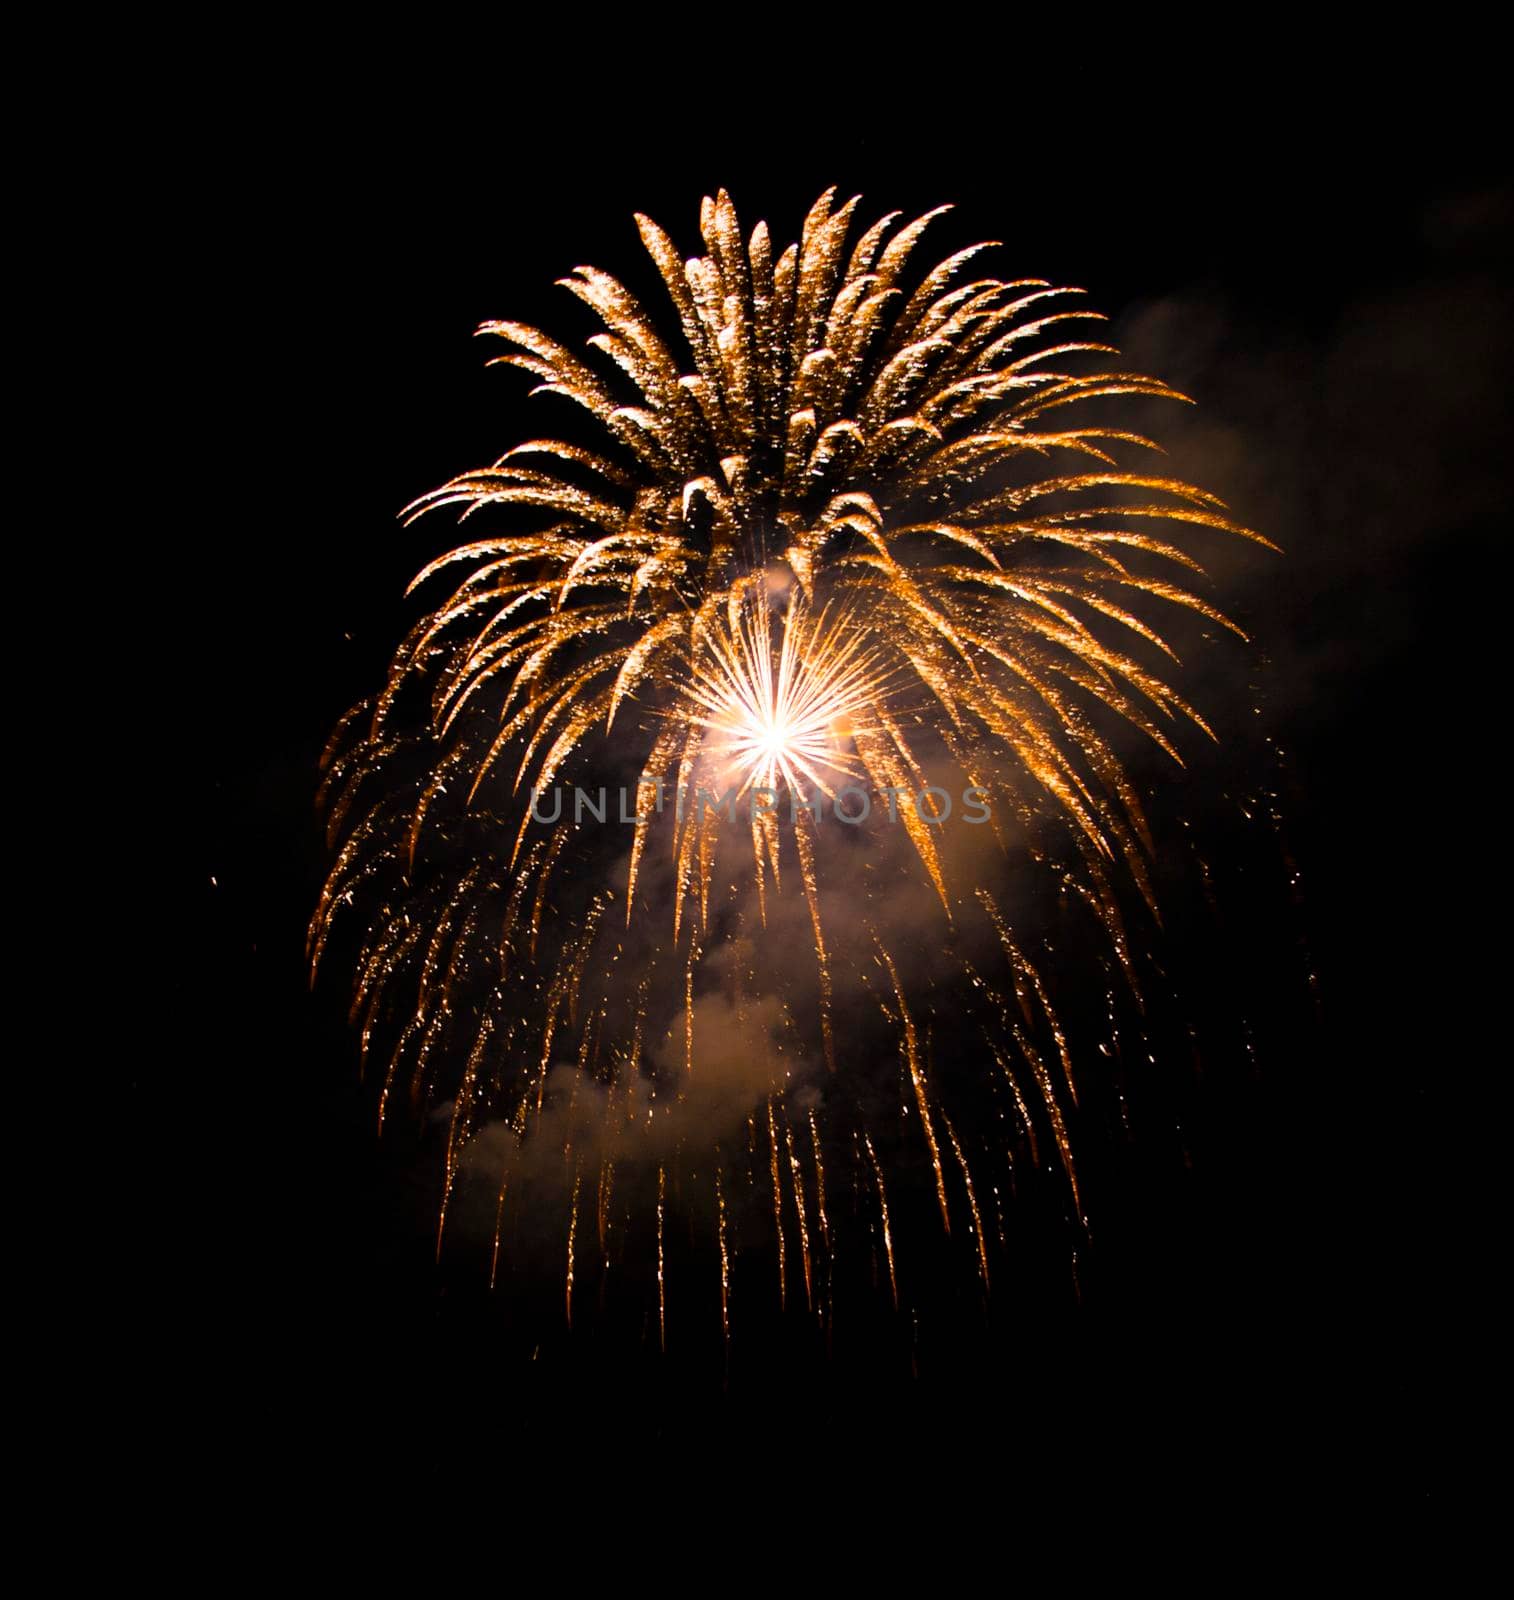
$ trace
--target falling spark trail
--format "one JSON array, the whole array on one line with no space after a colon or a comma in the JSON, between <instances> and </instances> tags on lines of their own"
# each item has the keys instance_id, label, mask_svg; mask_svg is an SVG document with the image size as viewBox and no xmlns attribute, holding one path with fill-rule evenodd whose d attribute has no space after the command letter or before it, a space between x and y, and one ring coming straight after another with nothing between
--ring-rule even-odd
<instances>
[{"instance_id":1,"label":"falling spark trail","mask_svg":"<svg viewBox=\"0 0 1514 1600\"><path fill-rule=\"evenodd\" d=\"M717 1167L716 1182L718 1221L718 1233L721 1273L721 1316L723 1337L728 1350L730 1342L730 1320L729 1311L730 1289L730 1268L727 1232L727 1209L720 1172Z\"/></svg>"},{"instance_id":2,"label":"falling spark trail","mask_svg":"<svg viewBox=\"0 0 1514 1600\"><path fill-rule=\"evenodd\" d=\"M774 1216L777 1245L777 1261L780 1309L786 1309L786 1279L785 1246L782 1212L782 1199L777 1135L772 1102L770 1098L767 1108L767 1117L770 1145Z\"/></svg>"},{"instance_id":3,"label":"falling spark trail","mask_svg":"<svg viewBox=\"0 0 1514 1600\"><path fill-rule=\"evenodd\" d=\"M598 1244L607 1272L609 1265L608 1246L609 1212L614 1182L614 1162L602 1159L598 1186L596 1212Z\"/></svg>"},{"instance_id":4,"label":"falling spark trail","mask_svg":"<svg viewBox=\"0 0 1514 1600\"><path fill-rule=\"evenodd\" d=\"M937 1197L945 1229L950 1235L950 1221L944 1176L939 1148L932 1121L924 1074L920 1062L916 1032L905 1001L903 990L893 959L881 943L876 943L892 982L900 1014L903 1032L903 1046L922 1126L929 1150L935 1177Z\"/></svg>"},{"instance_id":5,"label":"falling spark trail","mask_svg":"<svg viewBox=\"0 0 1514 1600\"><path fill-rule=\"evenodd\" d=\"M508 1172L500 1183L497 1202L491 1255L490 1282L491 1292L496 1286L499 1258L503 1211L508 1181Z\"/></svg>"},{"instance_id":6,"label":"falling spark trail","mask_svg":"<svg viewBox=\"0 0 1514 1600\"><path fill-rule=\"evenodd\" d=\"M785 1133L799 1227L807 1309L813 1309L809 1236L805 1206L802 1175L793 1140L792 1131L786 1128Z\"/></svg>"},{"instance_id":7,"label":"falling spark trail","mask_svg":"<svg viewBox=\"0 0 1514 1600\"><path fill-rule=\"evenodd\" d=\"M961 1170L968 1196L975 1242L979 1260L981 1277L986 1290L989 1286L989 1270L983 1226L972 1178L966 1157L950 1120L943 1112L943 1122Z\"/></svg>"},{"instance_id":8,"label":"falling spark trail","mask_svg":"<svg viewBox=\"0 0 1514 1600\"><path fill-rule=\"evenodd\" d=\"M878 1191L883 1239L888 1269L890 1286L895 1310L899 1310L899 1299L892 1243L892 1238L887 1197L882 1170L878 1162L870 1137L863 1135L869 1157L872 1163Z\"/></svg>"},{"instance_id":9,"label":"falling spark trail","mask_svg":"<svg viewBox=\"0 0 1514 1600\"><path fill-rule=\"evenodd\" d=\"M575 1246L578 1215L578 1205L581 1171L575 1168L572 1190L568 1239L565 1300L566 1318L568 1328L572 1327L572 1305L575 1267Z\"/></svg>"},{"instance_id":10,"label":"falling spark trail","mask_svg":"<svg viewBox=\"0 0 1514 1600\"><path fill-rule=\"evenodd\" d=\"M657 1273L660 1351L666 1355L666 1292L664 1232L666 1197L665 1169L659 1165L658 1174L657 1228Z\"/></svg>"},{"instance_id":11,"label":"falling spark trail","mask_svg":"<svg viewBox=\"0 0 1514 1600\"><path fill-rule=\"evenodd\" d=\"M814 1109L810 1108L809 1117L816 1173L817 1195L817 1213L822 1239L828 1253L831 1248L831 1238L826 1209L825 1177L820 1134Z\"/></svg>"}]
</instances>

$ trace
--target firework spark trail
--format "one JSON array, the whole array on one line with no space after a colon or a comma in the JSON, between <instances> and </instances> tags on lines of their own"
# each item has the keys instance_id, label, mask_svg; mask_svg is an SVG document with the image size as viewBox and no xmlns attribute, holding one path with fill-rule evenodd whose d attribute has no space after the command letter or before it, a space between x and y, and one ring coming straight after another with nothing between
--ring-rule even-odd
<instances>
[{"instance_id":1,"label":"firework spark trail","mask_svg":"<svg viewBox=\"0 0 1514 1600\"><path fill-rule=\"evenodd\" d=\"M609 1211L614 1185L614 1162L607 1159L601 1161L596 1210L598 1246L604 1262L604 1269L607 1273L609 1269L608 1237L609 1233Z\"/></svg>"},{"instance_id":2,"label":"firework spark trail","mask_svg":"<svg viewBox=\"0 0 1514 1600\"><path fill-rule=\"evenodd\" d=\"M491 1291L496 1287L498 1270L503 1213L508 1181L508 1168L499 1185L491 1254L490 1283Z\"/></svg>"},{"instance_id":3,"label":"firework spark trail","mask_svg":"<svg viewBox=\"0 0 1514 1600\"><path fill-rule=\"evenodd\" d=\"M894 1309L899 1309L899 1298L894 1259L889 1211L884 1177L870 1138L864 1134L864 1142L872 1165L878 1193L882 1232Z\"/></svg>"},{"instance_id":4,"label":"firework spark trail","mask_svg":"<svg viewBox=\"0 0 1514 1600\"><path fill-rule=\"evenodd\" d=\"M568 1236L565 1293L565 1305L567 1326L571 1329L575 1267L575 1251L581 1171L575 1166L570 1207L570 1219Z\"/></svg>"},{"instance_id":5,"label":"firework spark trail","mask_svg":"<svg viewBox=\"0 0 1514 1600\"><path fill-rule=\"evenodd\" d=\"M786 1256L782 1212L782 1197L777 1135L772 1100L768 1099L767 1118L770 1149L774 1220L777 1245L777 1263L780 1309L786 1305Z\"/></svg>"},{"instance_id":6,"label":"firework spark trail","mask_svg":"<svg viewBox=\"0 0 1514 1600\"><path fill-rule=\"evenodd\" d=\"M970 1212L982 1279L985 1289L989 1288L989 1269L986 1243L978 1203L969 1165L950 1119L943 1110L942 1119L962 1174L969 1201Z\"/></svg>"},{"instance_id":7,"label":"firework spark trail","mask_svg":"<svg viewBox=\"0 0 1514 1600\"><path fill-rule=\"evenodd\" d=\"M826 1209L826 1198L824 1168L820 1134L815 1112L813 1107L808 1111L816 1173L817 1197L817 1216L822 1238L828 1254L831 1249L831 1238Z\"/></svg>"},{"instance_id":8,"label":"firework spark trail","mask_svg":"<svg viewBox=\"0 0 1514 1600\"><path fill-rule=\"evenodd\" d=\"M584 357L528 325L496 320L479 329L588 430L584 439L534 437L413 502L408 517L453 507L479 534L426 565L411 588L457 582L403 640L381 692L344 718L327 749L321 794L335 856L309 931L311 977L349 918L367 918L356 956L351 1011L361 1058L392 1040L377 1107L379 1127L403 1098L422 1117L445 1084L453 1096L436 1242L486 1126L502 1127L518 1153L593 1085L604 1126L573 1164L567 1296L570 1317L581 1160L599 1159L598 1236L607 1263L609 1187L618 1160L634 1195L657 1166L657 1309L664 1348L666 1166L657 1130L701 1092L702 1063L727 1043L695 1020L748 892L762 930L797 879L815 948L813 1003L793 1004L774 949L748 975L775 998L800 1067L812 1046L795 1018L813 1016L832 1088L808 1111L816 1168L816 1223L830 1264L842 1229L826 1209L823 1150L858 1126L850 1079L866 1065L837 1039L838 983L871 981L828 921L820 806L857 790L881 800L953 932L984 922L995 933L1015 1011L985 978L987 1058L1006 1081L1034 1169L1047 1134L1081 1216L1069 1114L1079 1103L1074 1049L1025 939L986 887L960 894L928 788L942 764L995 798L992 832L1004 850L1014 838L1088 908L1131 987L1138 983L1121 895L1154 913L1152 834L1112 732L1127 726L1179 763L1184 726L1214 735L1173 685L1162 613L1238 630L1201 594L1196 542L1254 535L1209 492L1145 467L1158 445L1097 415L1109 402L1184 401L1168 384L1121 367L1079 292L1038 279L966 278L978 245L917 274L915 248L945 208L902 226L896 213L861 231L831 190L812 206L797 241L780 250L763 223L744 239L725 192L702 204L704 255L684 259L654 221L636 220L673 310L668 332L614 277L585 265L562 281L602 324ZM960 1083L928 1081L903 976L875 934L946 1231L951 1226L937 1117L962 1169L984 1285L989 1265L977 1194L947 1108L974 1115ZM578 814L549 825L536 807L600 759L635 775L629 850L609 858ZM787 1296L777 1112L793 1109L776 1081L752 1087L746 1117L767 1102L770 1184L781 1304ZM808 1212L792 1132L786 1135L809 1305L814 1305ZM750 820L720 835L720 812L684 800L703 788L752 801ZM898 1300L883 1162L868 1138L894 1300ZM728 1196L717 1177L724 1326L728 1329ZM499 1177L490 1278L498 1273L508 1154ZM665 1032L681 1061L673 1083L655 1044ZM876 853L882 824L852 836Z\"/></svg>"},{"instance_id":9,"label":"firework spark trail","mask_svg":"<svg viewBox=\"0 0 1514 1600\"><path fill-rule=\"evenodd\" d=\"M920 1060L916 1031L905 1001L895 962L879 940L877 947L893 986L900 1016L903 1051L910 1075L920 1119L932 1161L939 1207L946 1232L950 1234L951 1228L946 1188L939 1147L933 1125L924 1073Z\"/></svg>"},{"instance_id":10,"label":"firework spark trail","mask_svg":"<svg viewBox=\"0 0 1514 1600\"><path fill-rule=\"evenodd\" d=\"M830 962L823 931L814 844L812 834L813 824L809 811L801 809L797 812L794 836L801 865L802 879L813 930L820 990L820 1021L824 1054L828 1069L834 1073L836 1067L831 1018L832 992Z\"/></svg>"},{"instance_id":11,"label":"firework spark trail","mask_svg":"<svg viewBox=\"0 0 1514 1600\"><path fill-rule=\"evenodd\" d=\"M785 1136L798 1220L807 1309L813 1309L810 1245L805 1205L802 1174L795 1148L791 1129L785 1128Z\"/></svg>"},{"instance_id":12,"label":"firework spark trail","mask_svg":"<svg viewBox=\"0 0 1514 1600\"><path fill-rule=\"evenodd\" d=\"M728 1231L727 1208L720 1170L717 1166L716 1173L716 1183L719 1247L721 1275L721 1320L723 1337L728 1350L730 1342L730 1262L728 1246Z\"/></svg>"},{"instance_id":13,"label":"firework spark trail","mask_svg":"<svg viewBox=\"0 0 1514 1600\"><path fill-rule=\"evenodd\" d=\"M1048 997L1041 975L1020 950L1007 923L990 893L981 887L976 892L977 898L986 910L1009 960L1016 993L1026 1025L1033 1024L1032 1008L1026 990L1027 984L1036 997L1056 1044L1069 1097L1073 1105L1077 1106L1077 1090L1067 1038Z\"/></svg>"},{"instance_id":14,"label":"firework spark trail","mask_svg":"<svg viewBox=\"0 0 1514 1600\"><path fill-rule=\"evenodd\" d=\"M657 1218L657 1281L660 1351L666 1355L666 1287L664 1234L666 1199L666 1179L665 1168L658 1166Z\"/></svg>"}]
</instances>

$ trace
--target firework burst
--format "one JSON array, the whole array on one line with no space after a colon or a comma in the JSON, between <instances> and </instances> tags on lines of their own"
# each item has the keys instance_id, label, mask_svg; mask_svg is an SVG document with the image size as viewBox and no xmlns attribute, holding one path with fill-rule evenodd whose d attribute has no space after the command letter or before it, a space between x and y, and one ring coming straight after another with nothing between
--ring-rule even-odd
<instances>
[{"instance_id":1,"label":"firework burst","mask_svg":"<svg viewBox=\"0 0 1514 1600\"><path fill-rule=\"evenodd\" d=\"M884 692L874 654L866 650L866 628L808 620L802 601L791 604L776 627L765 600L746 607L734 634L710 636L708 662L694 662L686 692L695 705L692 722L712 734L708 747L712 760L738 781L737 800L756 787L773 804L781 784L798 793L810 786L834 800L836 783L858 776L861 764L846 755L842 743L852 732L854 716L863 717Z\"/></svg>"},{"instance_id":2,"label":"firework burst","mask_svg":"<svg viewBox=\"0 0 1514 1600\"><path fill-rule=\"evenodd\" d=\"M1079 1070L1017 914L947 828L939 797L975 793L999 860L1034 859L1078 892L1133 987L1122 896L1155 908L1148 866L1153 841L1119 747L1123 726L1179 762L1182 727L1210 730L1169 682L1162 607L1236 630L1200 593L1195 541L1215 535L1254 538L1206 491L1138 465L1158 447L1100 417L1100 402L1184 398L1118 363L1077 290L970 275L986 244L912 271L931 213L901 227L896 213L860 231L831 191L811 208L798 243L777 251L762 223L744 240L727 195L703 202L704 255L685 261L655 222L636 219L671 302L672 337L615 278L583 266L562 282L602 323L585 358L524 324L485 323L514 365L580 414L568 437L533 438L415 502L411 516L455 506L481 533L424 568L414 588L468 569L403 642L381 693L349 714L332 741L323 793L337 855L311 927L312 972L334 937L350 947L363 1059L379 1061L378 1117L445 1104L451 1116L438 1236L459 1193L488 1179L495 1269L512 1204L564 1252L567 1319L592 1257L637 1283L638 1215L657 1218L641 1281L667 1338L666 1218L681 1210L719 1265L705 1324L730 1336L732 1264L743 1249L772 1259L776 1294L824 1319L849 1240L875 1260L895 1304L909 1264L896 1262L897 1210L914 1188L930 1197L943 1237L965 1237L986 1293L1017 1152L1054 1151L1075 1213L1080 1207L1072 1134ZM931 1059L932 980L910 993L918 946L935 941L969 989L950 1070ZM903 1091L879 1118L880 1059ZM889 905L918 886L907 936Z\"/></svg>"}]
</instances>

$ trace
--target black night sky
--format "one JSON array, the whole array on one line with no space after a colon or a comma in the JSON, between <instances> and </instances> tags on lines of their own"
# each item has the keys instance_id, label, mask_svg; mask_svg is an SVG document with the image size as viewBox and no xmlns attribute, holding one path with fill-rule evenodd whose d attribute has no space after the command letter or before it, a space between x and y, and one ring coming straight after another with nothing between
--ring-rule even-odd
<instances>
[{"instance_id":1,"label":"black night sky","mask_svg":"<svg viewBox=\"0 0 1514 1600\"><path fill-rule=\"evenodd\" d=\"M231 1437L277 1417L297 1434L535 1426L587 1459L629 1459L631 1439L776 1457L795 1449L784 1416L818 1428L822 1453L960 1445L1025 1477L1087 1449L1111 1480L1143 1478L1153 1450L1176 1481L1198 1485L1239 1464L1300 1494L1349 1456L1410 1506L1437 1498L1443 1372L1471 1315L1469 1122L1497 1059L1478 1013L1492 951L1475 935L1497 850L1499 715L1480 722L1474 699L1495 541L1506 536L1511 190L1472 108L1428 133L1358 83L1343 102L1319 74L1164 95L1139 118L1103 89L1093 121L1060 132L1051 96L1018 125L1012 96L957 114L945 75L907 115L808 113L774 87L754 117L730 94L665 112L657 95L494 95L475 59L451 107L408 101L401 81L330 92L299 70L182 121L143 110L151 156L122 210L147 218L153 301L168 319L187 444L164 444L166 478L187 462L193 490L166 513L172 544L150 558L167 621L147 647L170 723L159 730L178 799L149 822L142 859L163 932L156 987L138 1022L168 1040L130 1065L116 1291L131 1309L122 1378L135 1406ZM1282 840L1237 871L1299 870L1298 895L1245 888L1225 943L1190 929L1194 969L1250 963L1260 1062L1205 1089L1184 1149L1158 1139L1105 1178L1106 1224L1078 1305L1032 1287L990 1328L956 1328L916 1366L882 1335L840 1368L779 1339L734 1371L579 1340L532 1364L470 1272L431 1262L432 1196L411 1141L376 1143L338 980L307 991L301 943L326 860L314 808L317 754L337 717L376 683L408 619L404 583L455 531L444 517L407 532L395 517L406 501L541 428L522 376L488 369L472 329L489 316L586 329L554 279L582 260L630 275L643 271L631 213L645 210L692 250L699 197L721 185L786 241L816 194L833 183L873 214L956 203L941 249L998 237L1006 271L1084 285L1129 354L1199 400L1180 437L1184 466L1287 552L1251 562L1227 597L1270 661L1259 682L1267 729L1285 749ZM1259 739L1247 728L1204 778L1223 795L1256 782ZM1245 695L1218 709L1225 726L1253 713Z\"/></svg>"}]
</instances>

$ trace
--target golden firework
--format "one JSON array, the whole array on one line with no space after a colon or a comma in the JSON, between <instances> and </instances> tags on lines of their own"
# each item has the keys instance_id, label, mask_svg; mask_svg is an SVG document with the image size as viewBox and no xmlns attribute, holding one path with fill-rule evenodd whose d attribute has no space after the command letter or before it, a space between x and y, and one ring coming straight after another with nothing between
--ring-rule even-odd
<instances>
[{"instance_id":1,"label":"golden firework","mask_svg":"<svg viewBox=\"0 0 1514 1600\"><path fill-rule=\"evenodd\" d=\"M1207 491L1130 463L1158 449L1146 436L1099 420L1095 401L1184 399L1160 380L1120 369L1077 290L968 274L988 244L913 272L914 249L939 210L900 227L895 213L860 231L829 191L809 211L799 242L777 251L763 222L744 240L724 192L701 208L705 255L685 260L650 218L636 220L672 303L676 335L604 271L582 266L562 282L601 322L584 358L519 322L485 323L514 365L580 414L569 436L532 438L415 502L411 516L451 506L489 526L423 569L412 588L465 565L468 575L412 629L381 692L338 727L323 791L339 850L310 930L312 971L349 907L359 907L353 1005L365 1056L383 1038L380 1126L401 1089L415 1108L451 1099L443 1222L462 1175L494 1165L496 1265L502 1214L517 1182L565 1197L535 1222L564 1236L571 1312L583 1164L597 1163L601 1254L617 1225L616 1174L642 1195L656 1172L658 1326L667 1334L664 1212L705 1194L722 1287L710 1314L729 1330L730 1261L745 1226L737 1198L768 1195L780 1286L792 1228L812 1308L843 1231L825 1202L825 1152L849 1153L900 1297L880 1132L844 1086L858 1064L837 1051L836 976L822 846L850 827L844 985L886 1020L945 1232L958 1194L986 1292L990 1246L971 1163L994 1159L994 1140L1049 1137L1078 1196L1068 1121L1078 1075L1040 973L982 875L953 877L935 777L983 796L1000 848L1054 861L1091 907L1133 984L1118 896L1127 881L1150 904L1150 832L1110 728L1135 728L1177 761L1180 723L1210 731L1161 670L1174 657L1152 614L1174 606L1236 631L1199 593L1194 535L1251 535ZM963 958L986 1004L980 1092L1003 1095L1014 1132L1000 1136L948 1111L876 891L856 892L857 866L898 865L882 829L896 823L942 927L987 929L1004 979ZM796 865L814 958L807 996L783 961L793 924L763 943L788 858ZM744 1067L698 1018L716 1004ZM545 798L572 779L573 813L544 818ZM865 796L872 824L819 806ZM619 787L625 834L603 816Z\"/></svg>"}]
</instances>

